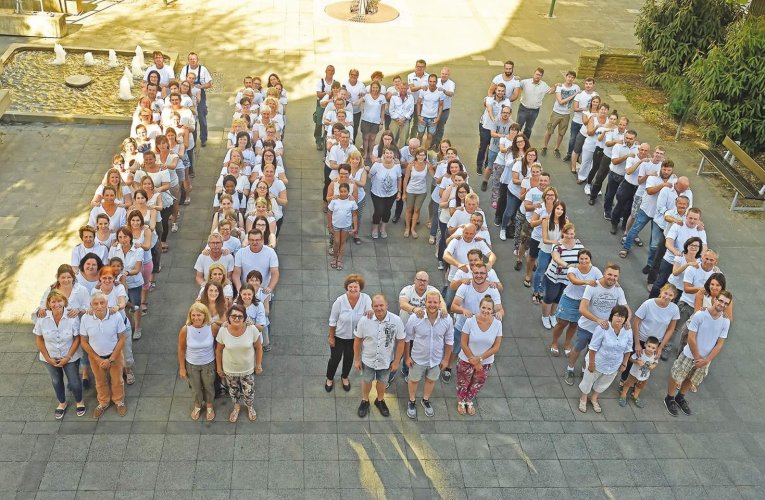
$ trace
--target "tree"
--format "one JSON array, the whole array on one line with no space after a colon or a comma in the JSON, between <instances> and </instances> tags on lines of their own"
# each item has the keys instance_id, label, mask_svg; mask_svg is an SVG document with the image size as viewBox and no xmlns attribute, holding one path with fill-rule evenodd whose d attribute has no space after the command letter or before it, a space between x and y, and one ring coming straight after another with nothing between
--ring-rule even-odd
<instances>
[{"instance_id":1,"label":"tree","mask_svg":"<svg viewBox=\"0 0 765 500\"><path fill-rule=\"evenodd\" d=\"M688 78L693 97L693 110L706 138L715 143L719 143L725 135L741 142L741 146L752 155L765 149L765 71L765 18L751 15L734 23L730 26L724 43L711 49L704 58L699 58L689 67Z\"/></svg>"}]
</instances>

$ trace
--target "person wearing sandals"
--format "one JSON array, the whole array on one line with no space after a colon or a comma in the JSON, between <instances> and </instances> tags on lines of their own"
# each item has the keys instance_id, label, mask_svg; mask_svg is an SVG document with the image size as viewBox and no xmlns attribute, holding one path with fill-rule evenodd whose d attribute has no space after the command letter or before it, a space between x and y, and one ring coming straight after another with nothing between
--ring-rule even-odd
<instances>
[{"instance_id":1,"label":"person wearing sandals","mask_svg":"<svg viewBox=\"0 0 765 500\"><path fill-rule=\"evenodd\" d=\"M499 350L502 338L502 311L496 311L495 303L491 296L486 295L480 300L479 311L476 315L471 315L465 322L461 330L461 349L459 353L459 362L457 366L457 410L460 415L476 415L474 404L475 398L484 386L495 355Z\"/></svg>"},{"instance_id":2,"label":"person wearing sandals","mask_svg":"<svg viewBox=\"0 0 765 500\"><path fill-rule=\"evenodd\" d=\"M331 229L333 233L333 258L330 265L333 269L343 270L343 255L346 241L348 237L357 234L358 226L358 206L354 200L350 195L350 186L346 182L339 185L339 198L332 199L328 204L329 218L331 221Z\"/></svg>"},{"instance_id":3,"label":"person wearing sandals","mask_svg":"<svg viewBox=\"0 0 765 500\"><path fill-rule=\"evenodd\" d=\"M132 336L133 340L137 340L141 338L142 334L141 325L141 318L143 313L141 309L144 280L142 271L143 265L144 250L140 248L135 248L133 244L134 240L131 230L127 227L122 227L117 232L117 240L118 244L110 249L109 258L117 257L122 260L124 267L124 271L126 278L129 302L132 307L133 316L132 318L133 332Z\"/></svg>"},{"instance_id":4,"label":"person wearing sandals","mask_svg":"<svg viewBox=\"0 0 765 500\"><path fill-rule=\"evenodd\" d=\"M617 374L625 371L632 350L633 340L631 332L626 328L630 313L628 307L624 305L617 305L611 310L608 321L602 320L595 326L586 361L586 369L579 387L581 392L578 409L582 413L586 413L588 396L595 412L601 413L602 409L598 401L599 396L611 385Z\"/></svg>"},{"instance_id":5,"label":"person wearing sandals","mask_svg":"<svg viewBox=\"0 0 765 500\"><path fill-rule=\"evenodd\" d=\"M560 238L551 248L550 252L551 260L544 272L543 278L544 284L544 292L542 300L542 323L545 328L552 329L557 325L556 311L566 286L569 282L567 275L571 269L577 265L580 250L584 248L582 244L576 237L576 229L573 223L567 222L562 226ZM557 348L557 338L550 346Z\"/></svg>"},{"instance_id":6,"label":"person wearing sandals","mask_svg":"<svg viewBox=\"0 0 765 500\"><path fill-rule=\"evenodd\" d=\"M649 336L643 343L643 348L639 356L636 352L631 355L628 364L631 365L628 373L626 369L622 374L629 373L624 385L620 385L620 395L617 403L622 407L626 407L628 403L627 399L629 391L632 390L632 399L634 404L639 408L644 408L646 403L640 398L640 394L646 385L651 372L658 366L659 356L659 340L653 336ZM638 329L633 326L633 330Z\"/></svg>"},{"instance_id":7,"label":"person wearing sandals","mask_svg":"<svg viewBox=\"0 0 765 500\"><path fill-rule=\"evenodd\" d=\"M237 421L242 405L246 407L249 420L256 421L257 414L253 406L254 400L254 376L262 373L262 335L256 327L245 323L247 316L246 310L242 306L235 304L230 307L227 314L228 322L221 327L216 336L217 343L215 354L217 375L224 380L230 397L234 405L228 419L232 424Z\"/></svg>"},{"instance_id":8,"label":"person wearing sandals","mask_svg":"<svg viewBox=\"0 0 765 500\"><path fill-rule=\"evenodd\" d=\"M359 221L359 228L353 238L355 244L361 244L362 241L359 236L362 212L367 200L366 195L365 187L367 183L367 167L364 166L361 152L355 151L349 154L348 159L351 169L350 178L356 185L357 198L356 201L358 208L357 213Z\"/></svg>"},{"instance_id":9,"label":"person wearing sandals","mask_svg":"<svg viewBox=\"0 0 765 500\"><path fill-rule=\"evenodd\" d=\"M334 387L334 379L339 363L343 361L341 376L343 390L347 392L351 389L349 378L354 358L354 332L359 321L362 317L372 315L372 301L369 295L362 293L365 285L365 279L359 274L350 274L345 278L344 285L346 292L338 297L333 304L330 314L328 340L330 351L330 357L327 364L325 390L330 393Z\"/></svg>"},{"instance_id":10,"label":"person wearing sandals","mask_svg":"<svg viewBox=\"0 0 765 500\"><path fill-rule=\"evenodd\" d=\"M122 351L126 340L125 335L127 330L121 315L111 313L108 308L108 298L102 293L98 292L92 295L90 303L92 314L87 314L82 317L80 325L80 333L82 349L88 354L95 379L98 404L93 413L93 418L100 418L113 401L116 405L117 412L122 418L128 413L124 400L123 366Z\"/></svg>"},{"instance_id":11,"label":"person wearing sandals","mask_svg":"<svg viewBox=\"0 0 765 500\"><path fill-rule=\"evenodd\" d=\"M206 422L212 422L215 418L214 404L215 390L214 383L216 370L214 341L219 329L218 324L212 324L209 310L202 303L193 303L188 311L186 324L180 329L178 343L179 375L181 379L188 380L194 404L191 414L191 419L195 421L199 419L201 414L203 400L206 406Z\"/></svg>"},{"instance_id":12,"label":"person wearing sandals","mask_svg":"<svg viewBox=\"0 0 765 500\"><path fill-rule=\"evenodd\" d=\"M54 417L58 420L63 418L67 408L67 404L64 381L64 375L66 375L68 386L73 393L76 403L76 414L80 417L85 414L86 408L82 395L83 391L79 373L80 358L82 357L79 334L79 319L76 315L71 318L67 311L68 299L56 290L52 290L46 300L45 315L36 320L33 330L40 360L45 362L59 403L54 412Z\"/></svg>"}]
</instances>

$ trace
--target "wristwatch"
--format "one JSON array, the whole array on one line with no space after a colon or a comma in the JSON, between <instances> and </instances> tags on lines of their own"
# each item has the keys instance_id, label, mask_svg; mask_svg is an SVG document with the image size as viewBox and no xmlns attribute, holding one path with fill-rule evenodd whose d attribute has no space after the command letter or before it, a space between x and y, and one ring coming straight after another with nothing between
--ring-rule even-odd
<instances>
[{"instance_id":1,"label":"wristwatch","mask_svg":"<svg viewBox=\"0 0 765 500\"><path fill-rule=\"evenodd\" d=\"M479 362L482 363L483 363L483 358L481 357L479 357Z\"/></svg>"}]
</instances>

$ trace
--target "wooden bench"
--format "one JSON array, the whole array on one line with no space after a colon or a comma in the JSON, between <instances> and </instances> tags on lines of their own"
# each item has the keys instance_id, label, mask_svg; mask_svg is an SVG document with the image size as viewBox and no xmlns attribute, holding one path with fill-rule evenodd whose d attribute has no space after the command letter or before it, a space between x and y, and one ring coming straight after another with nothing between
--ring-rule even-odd
<instances>
[{"instance_id":1,"label":"wooden bench","mask_svg":"<svg viewBox=\"0 0 765 500\"><path fill-rule=\"evenodd\" d=\"M732 185L736 192L730 207L730 211L765 211L765 168L756 162L740 148L738 144L730 138L726 136L722 144L727 151L724 155L710 149L698 149L702 156L697 175L708 175L713 174L722 176ZM747 169L763 184L758 188L733 167L737 164ZM760 202L759 206L738 206L739 199ZM705 170L704 167L707 162L712 166L714 170Z\"/></svg>"}]
</instances>

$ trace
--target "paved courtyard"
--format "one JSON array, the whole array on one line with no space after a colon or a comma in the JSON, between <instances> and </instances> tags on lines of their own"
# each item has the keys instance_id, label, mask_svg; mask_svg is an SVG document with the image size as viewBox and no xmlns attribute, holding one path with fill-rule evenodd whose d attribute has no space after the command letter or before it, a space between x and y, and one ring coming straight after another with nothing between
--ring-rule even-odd
<instances>
[{"instance_id":1,"label":"paved courtyard","mask_svg":"<svg viewBox=\"0 0 765 500\"><path fill-rule=\"evenodd\" d=\"M179 233L172 233L140 341L134 343L137 383L127 388L128 415L120 419L113 410L97 421L68 412L62 423L53 419L54 398L47 373L37 360L29 315L60 262L67 262L89 202L128 127L70 125L3 125L0 129L0 467L0 498L216 499L221 498L515 498L562 499L765 498L765 348L760 338L765 296L760 285L765 243L762 216L733 215L716 182L694 176L698 157L693 144L667 144L668 154L689 179L735 301L735 324L724 350L698 394L692 394L693 417L670 418L662 404L668 365L659 365L645 392L646 409L618 407L614 390L603 395L603 414L577 412L578 389L561 383L565 360L548 356L548 337L513 265L512 244L496 241L497 271L505 286L503 301L507 310L502 347L479 401L478 417L457 416L454 386L438 382L432 399L437 416L413 421L405 415L406 387L398 378L390 388L391 417L358 419L359 377L352 373L353 391L325 393L323 384L327 358L326 325L331 302L340 294L345 273L363 272L369 293L381 292L393 299L418 269L430 271L433 284L441 285L432 249L423 238L405 240L395 225L389 239L351 247L344 273L329 268L323 215L320 210L321 160L312 143L310 87L326 63L334 63L342 80L350 67L359 67L363 78L379 67L388 75L411 72L415 59L425 57L432 72L449 65L458 90L447 132L472 170L481 97L501 62L511 57L524 77L541 64L551 84L576 64L579 49L593 45L633 47L632 24L641 2L557 1L556 20L546 20L547 1L455 1L453 10L436 1L390 2L401 10L400 20L383 26L345 25L323 18L322 2L179 2L163 9L156 2L126 1L83 20L82 28L63 40L64 45L99 45L104 38L124 49L139 41L147 51L159 47L184 54L195 49L221 85L211 95L211 141L200 153L192 205L183 209ZM190 422L189 386L177 376L176 335L197 292L192 268L209 230L213 186L222 161L234 93L244 75L279 72L290 93L286 145L289 203L278 248L282 276L272 311L273 350L264 356L264 373L256 378L257 422L225 423L231 402L217 399L217 423ZM617 258L618 241L566 172L567 166L550 155L542 160L598 266ZM633 310L647 297L641 273L646 251L641 248L622 264L622 284ZM642 139L656 145L656 135L612 86L598 83L598 92L630 119ZM548 97L531 142L540 145L551 103ZM430 47L423 42L430 16L443 28ZM251 8L250 26L236 14ZM96 405L93 389L86 393L89 408ZM608 12L608 23L596 15L598 9Z\"/></svg>"}]
</instances>

